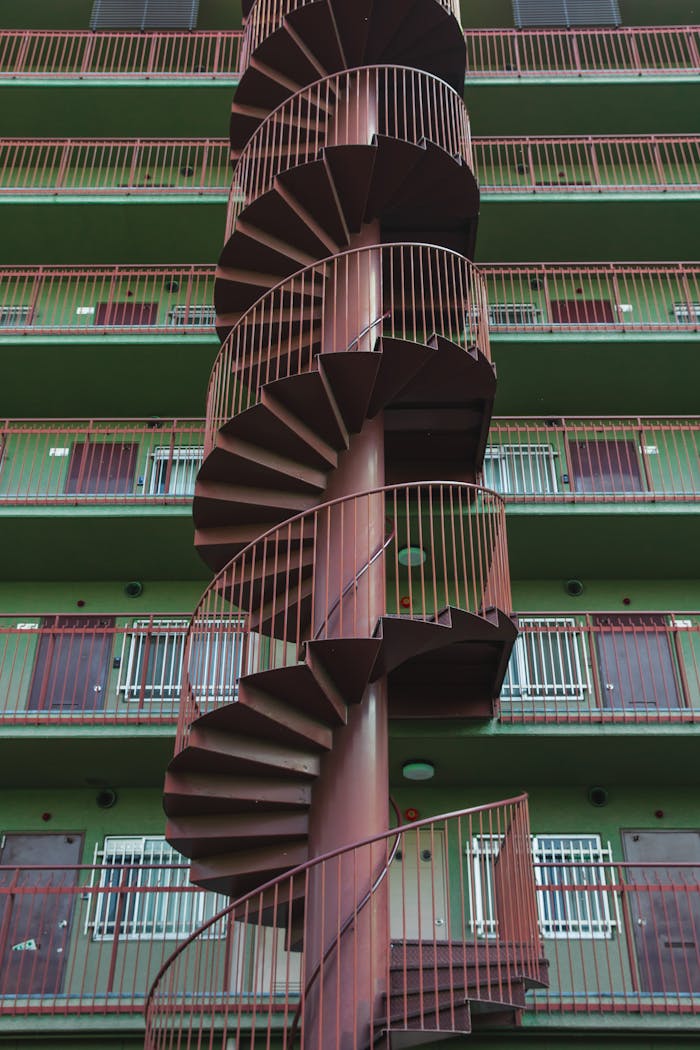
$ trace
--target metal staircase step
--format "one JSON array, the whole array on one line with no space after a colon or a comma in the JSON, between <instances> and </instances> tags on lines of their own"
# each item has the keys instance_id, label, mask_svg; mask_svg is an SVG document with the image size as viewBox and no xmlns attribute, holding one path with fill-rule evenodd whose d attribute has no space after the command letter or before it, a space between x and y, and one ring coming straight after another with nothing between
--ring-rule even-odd
<instances>
[{"instance_id":1,"label":"metal staircase step","mask_svg":"<svg viewBox=\"0 0 700 1050\"><path fill-rule=\"evenodd\" d=\"M263 739L259 739L198 724L193 725L188 746L173 758L169 769L176 774L180 771L229 774L235 776L268 776L283 778L314 779L319 773L319 757L316 752L304 751Z\"/></svg>"},{"instance_id":2,"label":"metal staircase step","mask_svg":"<svg viewBox=\"0 0 700 1050\"><path fill-rule=\"evenodd\" d=\"M206 888L235 898L253 890L264 883L305 862L308 858L308 848L305 842L287 840L270 846L202 857L192 863L190 875L192 882Z\"/></svg>"},{"instance_id":3,"label":"metal staircase step","mask_svg":"<svg viewBox=\"0 0 700 1050\"><path fill-rule=\"evenodd\" d=\"M258 688L254 685L255 675L250 675L240 680L236 702L211 711L200 720L200 724L232 732L239 732L245 735L261 736L270 741L294 747L303 745L317 751L329 751L332 746L332 731L325 724Z\"/></svg>"},{"instance_id":4,"label":"metal staircase step","mask_svg":"<svg viewBox=\"0 0 700 1050\"><path fill-rule=\"evenodd\" d=\"M318 435L313 428L264 388L262 392L260 403L253 405L224 425L222 431L265 449L282 452L294 459L322 469L337 467L338 452L335 447Z\"/></svg>"},{"instance_id":5,"label":"metal staircase step","mask_svg":"<svg viewBox=\"0 0 700 1050\"><path fill-rule=\"evenodd\" d=\"M312 419L314 431L329 445L339 453L348 447L350 438L348 429L334 395L323 372L315 367L314 369L266 385L267 396L274 398L277 404L283 406L296 419ZM321 363L317 354L313 364ZM333 466L337 466L337 456Z\"/></svg>"},{"instance_id":6,"label":"metal staircase step","mask_svg":"<svg viewBox=\"0 0 700 1050\"><path fill-rule=\"evenodd\" d=\"M256 445L220 431L215 438L215 446L208 454L200 471L199 479L242 484L246 486L275 487L300 492L322 492L326 484L326 472L268 449L263 449Z\"/></svg>"},{"instance_id":7,"label":"metal staircase step","mask_svg":"<svg viewBox=\"0 0 700 1050\"><path fill-rule=\"evenodd\" d=\"M329 385L348 431L353 434L359 432L367 419L369 406L381 363L379 355L371 351L352 350L351 352L323 353L319 354L319 366Z\"/></svg>"},{"instance_id":8,"label":"metal staircase step","mask_svg":"<svg viewBox=\"0 0 700 1050\"><path fill-rule=\"evenodd\" d=\"M311 799L311 783L306 780L295 780L265 777L234 777L203 773L183 773L167 772L164 793L164 809L167 816L179 816L185 814L243 812L249 811L262 812L280 809L303 809L309 806Z\"/></svg>"},{"instance_id":9,"label":"metal staircase step","mask_svg":"<svg viewBox=\"0 0 700 1050\"><path fill-rule=\"evenodd\" d=\"M276 179L277 184L294 197L299 204L309 215L313 216L320 230L325 231L330 243L338 246L335 251L340 251L349 246L350 234L345 221L344 214L324 153L319 159L295 166L279 174Z\"/></svg>"},{"instance_id":10,"label":"metal staircase step","mask_svg":"<svg viewBox=\"0 0 700 1050\"><path fill-rule=\"evenodd\" d=\"M308 834L308 814L304 812L282 812L278 813L228 813L184 816L172 818L168 821L168 841L180 852L193 860L218 854L250 849L263 844L305 839Z\"/></svg>"},{"instance_id":11,"label":"metal staircase step","mask_svg":"<svg viewBox=\"0 0 700 1050\"><path fill-rule=\"evenodd\" d=\"M350 233L360 232L366 214L368 198L372 181L372 175L377 148L364 145L350 145L337 150L325 150L325 159L333 181L338 199L342 205L345 224Z\"/></svg>"}]
</instances>

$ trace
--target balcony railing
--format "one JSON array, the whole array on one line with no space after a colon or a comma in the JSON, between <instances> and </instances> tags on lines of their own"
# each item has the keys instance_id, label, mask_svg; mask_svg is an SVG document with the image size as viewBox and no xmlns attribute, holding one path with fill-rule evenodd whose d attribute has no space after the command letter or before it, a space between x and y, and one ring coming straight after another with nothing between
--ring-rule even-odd
<instances>
[{"instance_id":1,"label":"balcony railing","mask_svg":"<svg viewBox=\"0 0 700 1050\"><path fill-rule=\"evenodd\" d=\"M163 32L107 32L32 30L5 30L0 33L0 79L53 78L91 80L108 79L237 80L246 61L240 49L243 34L239 31ZM579 79L602 76L638 77L642 74L661 77L680 77L700 72L700 29L694 26L642 27L517 30L505 28L466 30L467 80L482 78L509 79L548 77L571 77ZM252 23L249 32L251 40L260 33Z\"/></svg>"},{"instance_id":2,"label":"balcony railing","mask_svg":"<svg viewBox=\"0 0 700 1050\"><path fill-rule=\"evenodd\" d=\"M695 192L700 188L700 135L668 135L618 136L529 137L473 138L474 164L483 193L507 193L535 194L660 191Z\"/></svg>"},{"instance_id":3,"label":"balcony railing","mask_svg":"<svg viewBox=\"0 0 700 1050\"><path fill-rule=\"evenodd\" d=\"M600 613L518 614L519 632L501 692L499 717L503 723L627 724L690 723L700 720L700 616L695 613Z\"/></svg>"},{"instance_id":4,"label":"balcony railing","mask_svg":"<svg viewBox=\"0 0 700 1050\"><path fill-rule=\"evenodd\" d=\"M178 80L183 79L235 81L238 76L240 42L242 34L238 31L196 32L100 32L65 30L2 30L0 34L0 78L103 79L155 79Z\"/></svg>"},{"instance_id":5,"label":"balcony railing","mask_svg":"<svg viewBox=\"0 0 700 1050\"><path fill-rule=\"evenodd\" d=\"M532 992L529 1008L539 1013L556 1015L566 1012L581 1014L700 1014L700 957L696 940L700 917L700 866L693 864L610 863L582 852L579 857L563 856L556 836L551 836L544 856L536 857L535 871L540 924L544 937L544 953L549 962L549 988Z\"/></svg>"},{"instance_id":6,"label":"balcony railing","mask_svg":"<svg viewBox=\"0 0 700 1050\"><path fill-rule=\"evenodd\" d=\"M196 475L202 460L204 429L202 420L166 420L155 417L148 420L115 420L49 421L15 420L0 421L0 506L115 505L187 505L191 502Z\"/></svg>"},{"instance_id":7,"label":"balcony railing","mask_svg":"<svg viewBox=\"0 0 700 1050\"><path fill-rule=\"evenodd\" d=\"M487 286L489 325L493 334L519 333L614 332L657 332L692 333L700 330L700 267L692 263L593 264L589 265L559 264L501 264L480 264Z\"/></svg>"},{"instance_id":8,"label":"balcony railing","mask_svg":"<svg viewBox=\"0 0 700 1050\"><path fill-rule=\"evenodd\" d=\"M130 853L122 851L112 862L97 866L61 867L0 867L0 1015L142 1015L148 987L175 946L208 919L225 903L225 899L190 886L188 866L144 863L133 839ZM211 948L220 950L225 942L217 929Z\"/></svg>"},{"instance_id":9,"label":"balcony railing","mask_svg":"<svg viewBox=\"0 0 700 1050\"><path fill-rule=\"evenodd\" d=\"M213 305L214 268L205 266L159 267L132 266L76 268L39 266L30 268L0 267L0 338L14 333L59 335L68 334L121 336L136 333L141 336L163 334L175 337L180 333L197 332L214 332L215 312Z\"/></svg>"},{"instance_id":10,"label":"balcony railing","mask_svg":"<svg viewBox=\"0 0 700 1050\"><path fill-rule=\"evenodd\" d=\"M637 77L642 74L658 76L679 76L697 73L700 69L700 27L680 25L671 27L641 26L610 29L600 28L552 29L470 29L465 32L467 51L467 80L482 78L574 77L584 79L588 77L607 76Z\"/></svg>"},{"instance_id":11,"label":"balcony railing","mask_svg":"<svg viewBox=\"0 0 700 1050\"><path fill-rule=\"evenodd\" d=\"M182 683L183 653L190 614L133 614L129 617L122 614L5 615L0 618L0 679L2 686L0 725L174 725Z\"/></svg>"},{"instance_id":12,"label":"balcony railing","mask_svg":"<svg viewBox=\"0 0 700 1050\"><path fill-rule=\"evenodd\" d=\"M492 424L485 454L482 480L485 485L505 496L509 505L516 503L626 503L665 502L696 503L700 497L700 418L666 419L656 417L512 419L500 417Z\"/></svg>"}]
</instances>

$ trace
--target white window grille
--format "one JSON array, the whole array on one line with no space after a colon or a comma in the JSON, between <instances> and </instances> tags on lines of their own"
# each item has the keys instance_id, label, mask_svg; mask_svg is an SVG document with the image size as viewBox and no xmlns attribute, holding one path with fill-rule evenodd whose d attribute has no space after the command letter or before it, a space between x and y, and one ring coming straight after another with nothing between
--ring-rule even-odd
<instances>
[{"instance_id":1,"label":"white window grille","mask_svg":"<svg viewBox=\"0 0 700 1050\"><path fill-rule=\"evenodd\" d=\"M199 0L94 0L90 24L90 29L156 29L161 28L172 29L176 28L193 29L197 23Z\"/></svg>"},{"instance_id":2,"label":"white window grille","mask_svg":"<svg viewBox=\"0 0 700 1050\"><path fill-rule=\"evenodd\" d=\"M541 309L533 304L527 303L497 303L489 305L488 310L489 323L493 326L516 327L524 327L543 324L543 315Z\"/></svg>"},{"instance_id":3,"label":"white window grille","mask_svg":"<svg viewBox=\"0 0 700 1050\"><path fill-rule=\"evenodd\" d=\"M558 453L550 444L504 444L488 446L485 452L483 468L483 485L502 494L513 495L541 495L556 494L559 490L559 480L556 467Z\"/></svg>"},{"instance_id":4,"label":"white window grille","mask_svg":"<svg viewBox=\"0 0 700 1050\"><path fill-rule=\"evenodd\" d=\"M203 446L158 446L152 452L150 457L151 463L147 491L149 495L166 495L189 496L194 494L196 477L203 459Z\"/></svg>"},{"instance_id":5,"label":"white window grille","mask_svg":"<svg viewBox=\"0 0 700 1050\"><path fill-rule=\"evenodd\" d=\"M586 656L584 635L572 617L544 618L521 618L519 624L523 629L516 640L501 691L501 699L516 703L540 704L570 702L577 704L585 703L593 693Z\"/></svg>"},{"instance_id":6,"label":"white window grille","mask_svg":"<svg viewBox=\"0 0 700 1050\"><path fill-rule=\"evenodd\" d=\"M688 302L677 302L673 304L673 313L674 319L677 323L694 324L700 322L700 302L686 303Z\"/></svg>"},{"instance_id":7,"label":"white window grille","mask_svg":"<svg viewBox=\"0 0 700 1050\"><path fill-rule=\"evenodd\" d=\"M538 918L542 938L549 939L586 940L609 939L620 923L619 904L613 888L612 856L610 844L604 847L596 834L546 834L531 837L535 875ZM466 847L470 899L474 902L470 926L478 937L498 937L498 921L494 874L494 866L503 840L501 836L479 836Z\"/></svg>"},{"instance_id":8,"label":"white window grille","mask_svg":"<svg viewBox=\"0 0 700 1050\"><path fill-rule=\"evenodd\" d=\"M192 304L188 307L184 305L177 305L171 308L168 313L168 323L177 327L188 326L213 327L216 321L216 310L213 305L205 304Z\"/></svg>"},{"instance_id":9,"label":"white window grille","mask_svg":"<svg viewBox=\"0 0 700 1050\"><path fill-rule=\"evenodd\" d=\"M253 666L255 662L254 652L260 637L244 631L244 620L227 620L203 620L195 623L192 629L187 672L189 687L198 702L218 704L225 700L234 700L237 695L238 681L243 672L244 649L247 655L247 666Z\"/></svg>"},{"instance_id":10,"label":"white window grille","mask_svg":"<svg viewBox=\"0 0 700 1050\"><path fill-rule=\"evenodd\" d=\"M0 327L24 327L29 323L31 310L30 306L4 306L0 305Z\"/></svg>"},{"instance_id":11,"label":"white window grille","mask_svg":"<svg viewBox=\"0 0 700 1050\"><path fill-rule=\"evenodd\" d=\"M123 636L117 689L127 702L148 702L178 699L181 691L182 671L187 620L135 620L131 631Z\"/></svg>"},{"instance_id":12,"label":"white window grille","mask_svg":"<svg viewBox=\"0 0 700 1050\"><path fill-rule=\"evenodd\" d=\"M184 859L161 836L107 836L104 841L104 847L95 849L95 863L101 870L94 872L92 886L103 888L104 892L90 893L91 905L86 922L86 934L96 940L111 940L117 938L124 940L179 940L193 932L228 902L223 896L196 889L189 883L189 869ZM223 931L217 922L212 928L210 936L221 936Z\"/></svg>"},{"instance_id":13,"label":"white window grille","mask_svg":"<svg viewBox=\"0 0 700 1050\"><path fill-rule=\"evenodd\" d=\"M588 26L621 26L621 17L618 0L513 0L514 25L518 28L545 26L561 26L565 27Z\"/></svg>"}]
</instances>

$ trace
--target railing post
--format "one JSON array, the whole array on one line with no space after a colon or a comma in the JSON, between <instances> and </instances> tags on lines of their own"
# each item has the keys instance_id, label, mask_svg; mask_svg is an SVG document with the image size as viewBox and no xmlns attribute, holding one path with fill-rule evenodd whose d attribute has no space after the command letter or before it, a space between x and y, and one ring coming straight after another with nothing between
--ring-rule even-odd
<instances>
[{"instance_id":1,"label":"railing post","mask_svg":"<svg viewBox=\"0 0 700 1050\"><path fill-rule=\"evenodd\" d=\"M123 865L120 877L119 887L117 891L117 908L115 918L106 988L108 994L113 991L116 972L118 951L121 944L121 928L124 917L129 868Z\"/></svg>"}]
</instances>

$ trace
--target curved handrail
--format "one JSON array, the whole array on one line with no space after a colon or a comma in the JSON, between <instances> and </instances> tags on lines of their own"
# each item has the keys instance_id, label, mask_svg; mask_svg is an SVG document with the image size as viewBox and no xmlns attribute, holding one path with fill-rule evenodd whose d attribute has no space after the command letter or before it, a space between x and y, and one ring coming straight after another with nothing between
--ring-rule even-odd
<instances>
[{"instance_id":1,"label":"curved handrail","mask_svg":"<svg viewBox=\"0 0 700 1050\"><path fill-rule=\"evenodd\" d=\"M371 637L381 615L434 622L449 605L484 618L493 606L509 612L512 606L505 529L505 503L501 496L482 486L449 481L393 485L342 497L301 512L252 541L214 577L193 614L186 640L176 750L185 746L192 723L203 714L234 700L239 679L263 671L297 664L303 644L309 640ZM378 530L388 518L394 522L394 555L372 559L382 541ZM325 570L326 540L332 531L338 540L337 580ZM412 548L422 551L424 561L409 569L399 561L399 551ZM349 575L357 573L357 566L372 565L351 593L343 593ZM335 608L332 625L328 621L330 608Z\"/></svg>"},{"instance_id":2,"label":"curved handrail","mask_svg":"<svg viewBox=\"0 0 700 1050\"><path fill-rule=\"evenodd\" d=\"M384 135L417 145L424 142L431 142L452 156L461 158L469 168L473 168L469 117L462 96L435 74L405 66L379 64L342 71L318 80L286 99L264 119L239 152L230 194L227 221L227 236L231 235L236 220L246 206L272 188L275 177L291 167L296 167L318 158L321 149L339 145L371 145L376 135ZM359 97L370 99L369 107L358 108Z\"/></svg>"},{"instance_id":3,"label":"curved handrail","mask_svg":"<svg viewBox=\"0 0 700 1050\"><path fill-rule=\"evenodd\" d=\"M490 356L486 287L480 269L460 253L433 244L398 242L352 249L312 264L281 280L234 321L212 368L207 395L207 424L206 451L211 449L218 428L258 401L265 384L316 369L318 354L325 344L371 350L381 336L423 342L435 334L466 349L476 345L488 360ZM380 283L382 318L375 330L376 339L358 339L359 332L367 332L368 318L377 317L376 290ZM352 306L334 292L335 286L353 289ZM294 302L295 324L284 324ZM272 329L274 334L262 341L261 333ZM367 280L367 271L373 271L373 280ZM220 271L217 283L225 280ZM225 315L218 320L226 325Z\"/></svg>"}]
</instances>

